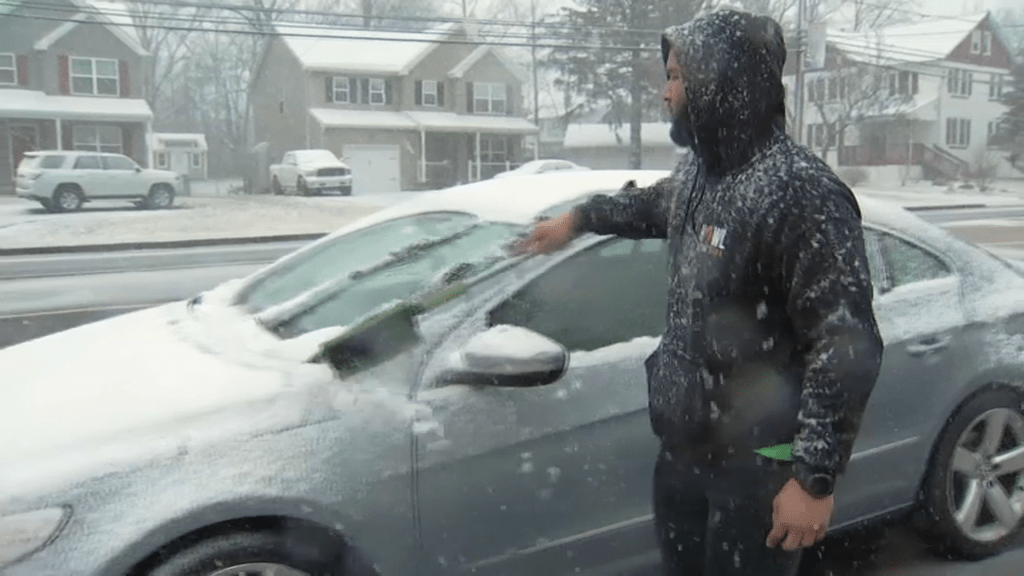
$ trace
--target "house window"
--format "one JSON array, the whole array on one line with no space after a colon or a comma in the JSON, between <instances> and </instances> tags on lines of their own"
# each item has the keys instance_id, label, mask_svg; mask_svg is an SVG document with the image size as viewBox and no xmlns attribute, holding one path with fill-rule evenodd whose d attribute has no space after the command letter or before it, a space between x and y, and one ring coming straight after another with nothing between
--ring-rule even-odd
<instances>
[{"instance_id":1,"label":"house window","mask_svg":"<svg viewBox=\"0 0 1024 576\"><path fill-rule=\"evenodd\" d=\"M202 165L202 155L199 153L191 153L191 168L200 168Z\"/></svg>"},{"instance_id":2,"label":"house window","mask_svg":"<svg viewBox=\"0 0 1024 576\"><path fill-rule=\"evenodd\" d=\"M989 57L992 53L992 31L984 31L982 34L982 54Z\"/></svg>"},{"instance_id":3,"label":"house window","mask_svg":"<svg viewBox=\"0 0 1024 576\"><path fill-rule=\"evenodd\" d=\"M947 146L954 148L967 148L970 144L971 121L969 119L955 118L948 118L946 122L946 137L945 139Z\"/></svg>"},{"instance_id":4,"label":"house window","mask_svg":"<svg viewBox=\"0 0 1024 576\"><path fill-rule=\"evenodd\" d=\"M122 153L122 132L119 126L96 126L80 125L73 128L73 149L81 151L91 151L107 153Z\"/></svg>"},{"instance_id":5,"label":"house window","mask_svg":"<svg viewBox=\"0 0 1024 576\"><path fill-rule=\"evenodd\" d=\"M947 89L950 95L954 96L967 97L971 96L972 92L973 78L973 73L969 71L958 69L951 69L947 81Z\"/></svg>"},{"instance_id":6,"label":"house window","mask_svg":"<svg viewBox=\"0 0 1024 576\"><path fill-rule=\"evenodd\" d=\"M918 72L901 71L899 72L894 72L889 75L889 94L891 97L896 96L908 96L918 94L919 84Z\"/></svg>"},{"instance_id":7,"label":"house window","mask_svg":"<svg viewBox=\"0 0 1024 576\"><path fill-rule=\"evenodd\" d=\"M993 74L990 76L989 87L989 100L1001 100L1003 93L1003 75L999 74Z\"/></svg>"},{"instance_id":8,"label":"house window","mask_svg":"<svg viewBox=\"0 0 1024 576\"><path fill-rule=\"evenodd\" d=\"M474 83L473 89L474 97L474 110L477 113L490 114L505 114L507 107L507 97L505 84L497 83Z\"/></svg>"},{"instance_id":9,"label":"house window","mask_svg":"<svg viewBox=\"0 0 1024 576\"><path fill-rule=\"evenodd\" d=\"M438 106L438 85L437 81L425 81L422 82L422 104L425 106Z\"/></svg>"},{"instance_id":10,"label":"house window","mask_svg":"<svg viewBox=\"0 0 1024 576\"><path fill-rule=\"evenodd\" d=\"M111 59L79 58L71 58L70 74L71 78L71 90L74 95L101 95L116 96L120 94L118 61Z\"/></svg>"},{"instance_id":11,"label":"house window","mask_svg":"<svg viewBox=\"0 0 1024 576\"><path fill-rule=\"evenodd\" d=\"M974 30L971 35L971 54L980 54L982 47L982 32L979 30Z\"/></svg>"},{"instance_id":12,"label":"house window","mask_svg":"<svg viewBox=\"0 0 1024 576\"><path fill-rule=\"evenodd\" d=\"M165 169L168 165L168 156L166 152L157 152L156 155L156 167L160 169Z\"/></svg>"},{"instance_id":13,"label":"house window","mask_svg":"<svg viewBox=\"0 0 1024 576\"><path fill-rule=\"evenodd\" d=\"M480 144L481 162L484 164L502 164L506 163L508 155L507 142L505 138L501 137L481 137Z\"/></svg>"},{"instance_id":14,"label":"house window","mask_svg":"<svg viewBox=\"0 0 1024 576\"><path fill-rule=\"evenodd\" d=\"M827 92L829 88L825 78L818 78L811 81L808 87L808 101L814 103L827 102Z\"/></svg>"},{"instance_id":15,"label":"house window","mask_svg":"<svg viewBox=\"0 0 1024 576\"><path fill-rule=\"evenodd\" d=\"M386 80L378 78L374 78L369 80L369 103L373 105L382 105L386 104Z\"/></svg>"},{"instance_id":16,"label":"house window","mask_svg":"<svg viewBox=\"0 0 1024 576\"><path fill-rule=\"evenodd\" d=\"M346 77L332 77L332 101L335 103L350 103L350 80Z\"/></svg>"},{"instance_id":17,"label":"house window","mask_svg":"<svg viewBox=\"0 0 1024 576\"><path fill-rule=\"evenodd\" d=\"M13 54L0 54L0 85L12 85L17 84L17 78L16 59Z\"/></svg>"},{"instance_id":18,"label":"house window","mask_svg":"<svg viewBox=\"0 0 1024 576\"><path fill-rule=\"evenodd\" d=\"M807 130L807 141L809 146L816 149L823 149L827 147L832 148L836 147L838 142L838 136L835 124L816 123L808 125Z\"/></svg>"}]
</instances>

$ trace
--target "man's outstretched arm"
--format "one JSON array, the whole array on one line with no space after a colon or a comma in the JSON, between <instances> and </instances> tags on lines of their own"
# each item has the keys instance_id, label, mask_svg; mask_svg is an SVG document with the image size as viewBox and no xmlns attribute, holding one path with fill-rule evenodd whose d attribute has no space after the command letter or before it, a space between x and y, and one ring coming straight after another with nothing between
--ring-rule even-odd
<instances>
[{"instance_id":1,"label":"man's outstretched arm","mask_svg":"<svg viewBox=\"0 0 1024 576\"><path fill-rule=\"evenodd\" d=\"M636 187L633 181L628 182L619 193L613 196L607 195L597 195L575 208L574 233L578 234L587 232L603 235L614 235L626 238L638 239L649 238L667 238L668 199L671 195L672 184L675 173L648 187Z\"/></svg>"}]
</instances>

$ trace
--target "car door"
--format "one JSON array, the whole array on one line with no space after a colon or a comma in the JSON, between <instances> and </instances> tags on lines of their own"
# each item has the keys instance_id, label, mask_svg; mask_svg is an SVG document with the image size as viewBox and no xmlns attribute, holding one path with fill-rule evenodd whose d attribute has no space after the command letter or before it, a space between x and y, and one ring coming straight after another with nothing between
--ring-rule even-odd
<instances>
[{"instance_id":1,"label":"car door","mask_svg":"<svg viewBox=\"0 0 1024 576\"><path fill-rule=\"evenodd\" d=\"M660 240L605 239L564 258L511 291L506 289L464 325L429 361L417 398L431 408L431 423L420 428L416 449L417 491L424 574L530 574L583 573L618 562L649 562L654 543L651 521L651 475L658 447L649 425L643 360L652 352L664 327L667 290L665 243ZM567 373L551 385L528 388L474 387L436 384L430 380L431 369L450 361L453 351L472 336L499 325L521 326L555 340L571 351ZM515 282L513 273L503 283Z\"/></svg>"},{"instance_id":2,"label":"car door","mask_svg":"<svg viewBox=\"0 0 1024 576\"><path fill-rule=\"evenodd\" d=\"M915 496L921 460L929 456L928 431L934 427L936 415L944 408L939 404L946 395L935 393L938 388L963 380L959 373L969 365L964 357L963 328L965 321L959 278L951 260L940 252L893 231L866 228L866 235L874 264L872 272L876 290L875 313L885 346L881 370L862 422L847 474L837 483L837 524L909 503Z\"/></svg>"},{"instance_id":3,"label":"car door","mask_svg":"<svg viewBox=\"0 0 1024 576\"><path fill-rule=\"evenodd\" d=\"M141 196L147 193L143 176L136 169L136 164L127 157L113 154L102 155L107 189L103 195L121 197L134 197Z\"/></svg>"},{"instance_id":4,"label":"car door","mask_svg":"<svg viewBox=\"0 0 1024 576\"><path fill-rule=\"evenodd\" d=\"M78 184L87 196L92 197L105 195L108 187L106 180L106 173L104 169L100 155L89 155L80 155L75 159L72 170L72 176L74 183Z\"/></svg>"}]
</instances>

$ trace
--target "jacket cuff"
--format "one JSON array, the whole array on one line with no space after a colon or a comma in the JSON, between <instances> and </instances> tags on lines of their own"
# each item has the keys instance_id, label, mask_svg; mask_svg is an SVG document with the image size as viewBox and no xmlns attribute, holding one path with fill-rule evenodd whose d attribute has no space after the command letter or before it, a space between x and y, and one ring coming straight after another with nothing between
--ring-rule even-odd
<instances>
[{"instance_id":1,"label":"jacket cuff","mask_svg":"<svg viewBox=\"0 0 1024 576\"><path fill-rule=\"evenodd\" d=\"M578 236L589 231L591 220L591 216L586 203L574 208L575 218L573 232L574 236Z\"/></svg>"},{"instance_id":2,"label":"jacket cuff","mask_svg":"<svg viewBox=\"0 0 1024 576\"><path fill-rule=\"evenodd\" d=\"M836 471L826 468L813 466L805 462L799 460L795 460L793 470L794 477L804 490L811 494L819 497L823 497L831 494L831 488L828 494L819 495L815 494L814 483L815 477L827 476L833 488L837 477Z\"/></svg>"}]
</instances>

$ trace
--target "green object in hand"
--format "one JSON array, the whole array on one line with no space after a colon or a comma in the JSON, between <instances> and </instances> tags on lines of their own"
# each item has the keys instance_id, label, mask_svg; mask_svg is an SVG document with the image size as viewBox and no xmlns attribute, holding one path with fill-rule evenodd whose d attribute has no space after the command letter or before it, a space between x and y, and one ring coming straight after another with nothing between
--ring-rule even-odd
<instances>
[{"instance_id":1,"label":"green object in hand","mask_svg":"<svg viewBox=\"0 0 1024 576\"><path fill-rule=\"evenodd\" d=\"M756 453L768 458L775 460L789 461L793 461L792 452L792 444L783 444L769 447L767 447L755 450Z\"/></svg>"}]
</instances>

